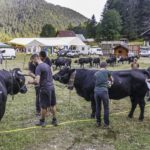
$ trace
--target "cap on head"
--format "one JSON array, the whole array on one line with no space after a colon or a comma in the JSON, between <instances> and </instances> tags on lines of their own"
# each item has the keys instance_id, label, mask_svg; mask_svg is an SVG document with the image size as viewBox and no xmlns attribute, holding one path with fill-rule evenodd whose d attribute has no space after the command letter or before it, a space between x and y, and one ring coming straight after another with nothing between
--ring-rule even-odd
<instances>
[{"instance_id":1,"label":"cap on head","mask_svg":"<svg viewBox=\"0 0 150 150\"><path fill-rule=\"evenodd\" d=\"M106 62L102 62L100 65L100 68L106 68L107 67L107 63Z\"/></svg>"}]
</instances>

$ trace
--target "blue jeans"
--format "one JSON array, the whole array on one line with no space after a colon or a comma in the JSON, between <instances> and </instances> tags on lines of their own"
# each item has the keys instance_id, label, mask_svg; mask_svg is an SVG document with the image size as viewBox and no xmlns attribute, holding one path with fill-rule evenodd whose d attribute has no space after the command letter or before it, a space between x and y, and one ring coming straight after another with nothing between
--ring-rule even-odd
<instances>
[{"instance_id":1,"label":"blue jeans","mask_svg":"<svg viewBox=\"0 0 150 150\"><path fill-rule=\"evenodd\" d=\"M101 106L103 102L104 112L104 123L105 125L109 125L109 98L108 91L95 91L94 98L95 96L96 106L96 118L98 123L101 123Z\"/></svg>"}]
</instances>

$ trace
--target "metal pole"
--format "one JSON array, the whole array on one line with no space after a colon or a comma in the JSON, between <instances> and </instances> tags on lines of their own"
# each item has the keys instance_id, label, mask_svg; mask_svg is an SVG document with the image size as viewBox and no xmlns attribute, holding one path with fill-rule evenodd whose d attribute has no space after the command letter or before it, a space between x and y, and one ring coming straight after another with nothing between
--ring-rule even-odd
<instances>
[{"instance_id":1,"label":"metal pole","mask_svg":"<svg viewBox=\"0 0 150 150\"><path fill-rule=\"evenodd\" d=\"M69 90L69 109L71 112L71 90Z\"/></svg>"},{"instance_id":2,"label":"metal pole","mask_svg":"<svg viewBox=\"0 0 150 150\"><path fill-rule=\"evenodd\" d=\"M5 60L5 68L7 71L7 57Z\"/></svg>"},{"instance_id":3,"label":"metal pole","mask_svg":"<svg viewBox=\"0 0 150 150\"><path fill-rule=\"evenodd\" d=\"M26 57L27 55L25 53L23 65L23 69L25 69Z\"/></svg>"}]
</instances>

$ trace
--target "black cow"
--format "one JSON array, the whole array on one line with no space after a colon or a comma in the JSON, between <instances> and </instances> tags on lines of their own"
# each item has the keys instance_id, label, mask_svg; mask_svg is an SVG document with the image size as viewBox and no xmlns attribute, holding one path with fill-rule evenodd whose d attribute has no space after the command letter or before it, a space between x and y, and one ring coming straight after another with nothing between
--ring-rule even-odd
<instances>
[{"instance_id":1,"label":"black cow","mask_svg":"<svg viewBox=\"0 0 150 150\"><path fill-rule=\"evenodd\" d=\"M132 57L128 57L128 62L129 64L133 62L134 62L135 57L136 59L140 59L139 58L138 56L130 56Z\"/></svg>"},{"instance_id":2,"label":"black cow","mask_svg":"<svg viewBox=\"0 0 150 150\"><path fill-rule=\"evenodd\" d=\"M59 58L55 59L52 60L52 64L56 66L56 70L58 67L61 69L61 67L66 66L71 68L71 66L72 60L68 58L57 57Z\"/></svg>"},{"instance_id":3,"label":"black cow","mask_svg":"<svg viewBox=\"0 0 150 150\"><path fill-rule=\"evenodd\" d=\"M93 58L93 66L94 64L97 68L100 64L100 58Z\"/></svg>"},{"instance_id":4,"label":"black cow","mask_svg":"<svg viewBox=\"0 0 150 150\"><path fill-rule=\"evenodd\" d=\"M0 70L0 122L5 112L7 97L8 94L13 95L14 95L20 92L20 93L24 93L23 94L27 92L27 89L25 85L25 78L22 74L20 69L15 69L9 72L5 70Z\"/></svg>"},{"instance_id":5,"label":"black cow","mask_svg":"<svg viewBox=\"0 0 150 150\"><path fill-rule=\"evenodd\" d=\"M112 75L114 79L114 83L112 87L109 89L109 93L110 99L118 100L126 97L130 96L132 105L131 110L128 116L131 118L133 117L133 114L137 105L138 104L139 104L141 111L139 118L142 121L144 118L144 113L145 103L144 98L148 89L146 84L145 81L145 75L149 76L149 75L146 70L128 70L124 71L118 71L112 72ZM76 70L76 74L74 82L74 86L77 92L77 94L84 98L88 101L91 101L92 110L92 114L91 117L95 117L95 110L94 89L95 82L94 75L97 70L73 69L64 68L63 70L62 70L58 73L54 75L54 79L64 84L68 84L71 74Z\"/></svg>"},{"instance_id":6,"label":"black cow","mask_svg":"<svg viewBox=\"0 0 150 150\"><path fill-rule=\"evenodd\" d=\"M122 57L118 59L118 63L120 63L124 64L124 62L128 62L129 61L128 57Z\"/></svg>"},{"instance_id":7,"label":"black cow","mask_svg":"<svg viewBox=\"0 0 150 150\"><path fill-rule=\"evenodd\" d=\"M111 57L106 60L107 64L111 65L109 66L114 66L116 64L117 60L117 58L115 57Z\"/></svg>"},{"instance_id":8,"label":"black cow","mask_svg":"<svg viewBox=\"0 0 150 150\"><path fill-rule=\"evenodd\" d=\"M92 67L92 63L93 59L90 57L88 58L79 58L79 60L76 60L75 63L79 63L81 68L84 68L84 64L90 64L90 67Z\"/></svg>"}]
</instances>

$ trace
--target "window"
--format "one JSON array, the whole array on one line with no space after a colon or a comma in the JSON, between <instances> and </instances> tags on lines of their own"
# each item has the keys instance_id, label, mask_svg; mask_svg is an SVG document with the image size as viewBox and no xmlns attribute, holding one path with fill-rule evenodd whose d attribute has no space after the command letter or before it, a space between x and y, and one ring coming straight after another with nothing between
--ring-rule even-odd
<instances>
[{"instance_id":1,"label":"window","mask_svg":"<svg viewBox=\"0 0 150 150\"><path fill-rule=\"evenodd\" d=\"M120 49L119 51L120 55L122 52Z\"/></svg>"}]
</instances>

